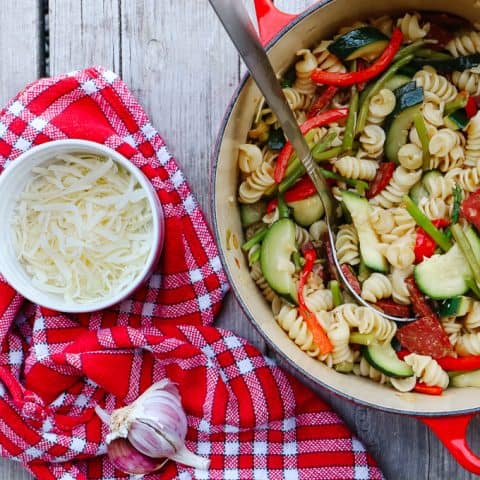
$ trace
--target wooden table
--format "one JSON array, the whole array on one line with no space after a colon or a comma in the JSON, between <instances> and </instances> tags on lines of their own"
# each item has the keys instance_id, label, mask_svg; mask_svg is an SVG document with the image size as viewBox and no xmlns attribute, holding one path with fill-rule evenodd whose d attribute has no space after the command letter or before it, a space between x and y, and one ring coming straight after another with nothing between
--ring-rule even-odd
<instances>
[{"instance_id":1,"label":"wooden table","mask_svg":"<svg viewBox=\"0 0 480 480\"><path fill-rule=\"evenodd\" d=\"M143 105L185 172L197 197L207 216L211 220L207 177L213 145L225 108L244 71L238 56L205 0L6 0L2 0L0 11L0 105L4 103L27 83L41 76L58 74L93 65L102 65L118 72ZM425 426L411 418L384 413L352 404L325 392L319 393L330 402L376 457L389 480L422 479L462 480L475 478L460 467ZM232 330L248 339L263 351L268 351L230 294L217 324ZM19 465L7 460L0 460L0 480L9 480L30 478ZM299 11L306 6L313 4L313 0L277 0L279 5L291 11ZM475 421L469 435L473 447L480 451L479 423Z\"/></svg>"}]
</instances>

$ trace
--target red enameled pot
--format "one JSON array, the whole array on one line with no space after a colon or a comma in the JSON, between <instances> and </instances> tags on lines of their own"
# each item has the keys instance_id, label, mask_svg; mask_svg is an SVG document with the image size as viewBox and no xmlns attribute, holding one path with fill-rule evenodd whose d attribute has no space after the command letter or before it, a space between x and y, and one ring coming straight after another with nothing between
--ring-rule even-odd
<instances>
[{"instance_id":1,"label":"red enameled pot","mask_svg":"<svg viewBox=\"0 0 480 480\"><path fill-rule=\"evenodd\" d=\"M466 431L470 421L480 408L480 388L448 389L442 396L436 397L412 393L400 393L367 379L338 373L305 354L292 342L274 320L270 307L264 299L249 274L248 266L241 251L226 243L233 234L242 242L243 236L237 202L238 170L237 163L238 145L245 142L257 104L261 96L256 86L247 75L235 93L229 106L218 137L215 150L212 180L214 227L224 266L235 294L250 321L269 344L296 375L311 385L328 389L343 397L363 405L394 413L414 416L429 426L462 466L474 473L480 474L480 458L473 453L466 442ZM270 0L255 0L260 33L275 69L280 73L285 71L292 63L298 50L317 44L320 40L329 38L340 26L350 24L357 20L388 14L395 14L415 10L433 10L451 13L476 21L480 21L480 8L475 7L475 0L391 0L387 2L339 0L323 0L298 16L284 13L276 9Z\"/></svg>"}]
</instances>

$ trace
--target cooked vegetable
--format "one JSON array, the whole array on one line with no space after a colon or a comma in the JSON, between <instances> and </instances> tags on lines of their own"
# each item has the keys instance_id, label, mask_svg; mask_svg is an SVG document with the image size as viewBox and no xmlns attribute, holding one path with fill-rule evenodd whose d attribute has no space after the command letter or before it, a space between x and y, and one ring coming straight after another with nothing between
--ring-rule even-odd
<instances>
[{"instance_id":1,"label":"cooked vegetable","mask_svg":"<svg viewBox=\"0 0 480 480\"><path fill-rule=\"evenodd\" d=\"M416 232L416 238L414 251L415 255L415 259L416 263L422 262L425 258L429 258L435 253L436 247L436 243L423 229L419 227ZM437 228L447 227L450 222L444 219L437 219L432 221L432 224Z\"/></svg>"},{"instance_id":2,"label":"cooked vegetable","mask_svg":"<svg viewBox=\"0 0 480 480\"><path fill-rule=\"evenodd\" d=\"M401 147L407 143L408 132L414 121L415 117L420 111L424 96L423 93L423 88L419 87L411 88L411 84L406 84L395 91L397 101L395 109L386 121L386 128L387 132L385 144L385 154L389 161L398 162L398 152Z\"/></svg>"},{"instance_id":3,"label":"cooked vegetable","mask_svg":"<svg viewBox=\"0 0 480 480\"><path fill-rule=\"evenodd\" d=\"M328 46L328 50L335 55L345 61L361 58L371 59L372 57L381 54L389 42L388 37L375 28L367 26L352 30L341 36Z\"/></svg>"},{"instance_id":4,"label":"cooked vegetable","mask_svg":"<svg viewBox=\"0 0 480 480\"><path fill-rule=\"evenodd\" d=\"M339 282L335 280L331 280L329 284L329 287L332 293L333 302L334 306L338 306L342 304L343 303L343 299L341 291Z\"/></svg>"},{"instance_id":5,"label":"cooked vegetable","mask_svg":"<svg viewBox=\"0 0 480 480\"><path fill-rule=\"evenodd\" d=\"M285 137L282 129L281 128L277 129L272 128L269 132L268 145L269 148L273 150L281 150L285 144Z\"/></svg>"},{"instance_id":6,"label":"cooked vegetable","mask_svg":"<svg viewBox=\"0 0 480 480\"><path fill-rule=\"evenodd\" d=\"M281 295L296 303L297 296L295 283L292 277L292 269L291 254L296 251L295 240L295 223L291 220L286 218L277 221L267 231L264 237L261 249L261 268L264 276L271 288Z\"/></svg>"},{"instance_id":7,"label":"cooked vegetable","mask_svg":"<svg viewBox=\"0 0 480 480\"><path fill-rule=\"evenodd\" d=\"M453 130L457 130L466 128L469 122L469 118L466 113L464 109L459 109L449 114L444 117L444 122L445 126Z\"/></svg>"},{"instance_id":8,"label":"cooked vegetable","mask_svg":"<svg viewBox=\"0 0 480 480\"><path fill-rule=\"evenodd\" d=\"M292 209L292 215L296 223L304 227L308 227L323 217L324 213L324 209L323 204L319 195L315 193L316 194L302 200L298 200L293 202L288 202L288 206Z\"/></svg>"},{"instance_id":9,"label":"cooked vegetable","mask_svg":"<svg viewBox=\"0 0 480 480\"><path fill-rule=\"evenodd\" d=\"M442 368L446 371L460 371L464 372L476 370L480 370L480 356L468 356L464 357L456 357L458 358L451 357L447 357L438 359L437 361Z\"/></svg>"},{"instance_id":10,"label":"cooked vegetable","mask_svg":"<svg viewBox=\"0 0 480 480\"><path fill-rule=\"evenodd\" d=\"M395 351L389 343L383 344L373 343L361 349L366 360L375 368L388 376L396 378L404 378L413 376L414 373L411 367L405 362L399 359Z\"/></svg>"},{"instance_id":11,"label":"cooked vegetable","mask_svg":"<svg viewBox=\"0 0 480 480\"><path fill-rule=\"evenodd\" d=\"M261 242L262 242L266 235L268 230L266 227L264 227L260 229L246 242L241 247L243 251L247 252L254 246Z\"/></svg>"},{"instance_id":12,"label":"cooked vegetable","mask_svg":"<svg viewBox=\"0 0 480 480\"><path fill-rule=\"evenodd\" d=\"M480 387L480 370L476 370L474 371L460 374L455 376L450 380L450 384L455 387Z\"/></svg>"},{"instance_id":13,"label":"cooked vegetable","mask_svg":"<svg viewBox=\"0 0 480 480\"><path fill-rule=\"evenodd\" d=\"M300 129L303 135L304 135L312 129L326 125L330 123L336 122L346 118L348 114L348 108L340 108L338 109L334 109L320 114L308 120L301 125ZM277 159L277 162L275 167L274 176L276 183L280 183L283 179L290 158L294 150L290 142L287 142L281 151Z\"/></svg>"},{"instance_id":14,"label":"cooked vegetable","mask_svg":"<svg viewBox=\"0 0 480 480\"><path fill-rule=\"evenodd\" d=\"M423 383L417 382L413 390L419 393L431 395L440 395L444 392L443 391L442 387L433 385L434 386L429 386Z\"/></svg>"},{"instance_id":15,"label":"cooked vegetable","mask_svg":"<svg viewBox=\"0 0 480 480\"><path fill-rule=\"evenodd\" d=\"M332 86L327 86L325 90L322 93L311 106L307 116L308 119L312 118L316 116L324 110L330 103L339 90L338 87Z\"/></svg>"},{"instance_id":16,"label":"cooked vegetable","mask_svg":"<svg viewBox=\"0 0 480 480\"><path fill-rule=\"evenodd\" d=\"M414 115L413 119L416 130L422 146L423 158L423 169L428 170L430 166L430 156L429 145L430 141L427 129L423 115L421 115L419 111Z\"/></svg>"},{"instance_id":17,"label":"cooked vegetable","mask_svg":"<svg viewBox=\"0 0 480 480\"><path fill-rule=\"evenodd\" d=\"M242 226L246 228L260 221L265 213L266 209L265 202L258 202L254 204L240 204L240 211Z\"/></svg>"},{"instance_id":18,"label":"cooked vegetable","mask_svg":"<svg viewBox=\"0 0 480 480\"><path fill-rule=\"evenodd\" d=\"M360 252L365 265L375 271L384 272L388 271L388 265L386 259L380 252L379 241L369 221L369 216L372 208L367 199L348 191L342 191L342 200L351 215L353 221L357 232L360 244Z\"/></svg>"},{"instance_id":19,"label":"cooked vegetable","mask_svg":"<svg viewBox=\"0 0 480 480\"><path fill-rule=\"evenodd\" d=\"M480 229L480 188L478 190L468 196L462 203L460 208L461 212L469 222L473 224L479 231Z\"/></svg>"},{"instance_id":20,"label":"cooked vegetable","mask_svg":"<svg viewBox=\"0 0 480 480\"><path fill-rule=\"evenodd\" d=\"M392 62L402 43L403 35L399 29L395 28L389 43L379 58L369 67L361 71L356 72L342 73L331 72L323 70L317 69L312 72L311 78L314 83L320 84L340 86L348 86L368 81L382 73Z\"/></svg>"},{"instance_id":21,"label":"cooked vegetable","mask_svg":"<svg viewBox=\"0 0 480 480\"><path fill-rule=\"evenodd\" d=\"M438 313L441 317L454 316L463 316L467 314L470 310L473 304L472 298L464 296L458 296L444 300L438 304Z\"/></svg>"},{"instance_id":22,"label":"cooked vegetable","mask_svg":"<svg viewBox=\"0 0 480 480\"><path fill-rule=\"evenodd\" d=\"M342 146L342 152L351 152L353 145L354 141L356 124L359 96L357 90L353 94L352 99L349 106L349 112L345 129Z\"/></svg>"},{"instance_id":23,"label":"cooked vegetable","mask_svg":"<svg viewBox=\"0 0 480 480\"><path fill-rule=\"evenodd\" d=\"M366 193L366 198L370 199L376 196L382 192L386 188L393 176L396 166L395 162L384 162L380 164L375 177L369 188Z\"/></svg>"},{"instance_id":24,"label":"cooked vegetable","mask_svg":"<svg viewBox=\"0 0 480 480\"><path fill-rule=\"evenodd\" d=\"M461 71L475 67L480 65L480 54L476 53L475 54L453 58L449 60L445 60L421 58L415 58L412 62L414 66L421 68L427 65L431 66L440 73L447 73L455 71Z\"/></svg>"}]
</instances>

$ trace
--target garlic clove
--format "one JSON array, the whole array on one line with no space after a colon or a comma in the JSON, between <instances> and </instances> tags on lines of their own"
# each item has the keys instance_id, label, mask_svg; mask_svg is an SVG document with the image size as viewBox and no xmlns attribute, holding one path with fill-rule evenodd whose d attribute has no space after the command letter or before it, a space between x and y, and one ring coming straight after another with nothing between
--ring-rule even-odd
<instances>
[{"instance_id":1,"label":"garlic clove","mask_svg":"<svg viewBox=\"0 0 480 480\"><path fill-rule=\"evenodd\" d=\"M134 475L144 475L159 469L169 460L164 458L157 459L151 458L142 454L133 447L128 440L119 438L110 442L107 447L107 453L110 461L116 468L126 473Z\"/></svg>"},{"instance_id":2,"label":"garlic clove","mask_svg":"<svg viewBox=\"0 0 480 480\"><path fill-rule=\"evenodd\" d=\"M159 428L153 428L150 424L139 419L136 419L130 426L128 434L128 439L136 449L145 455L152 457L172 456L177 450L176 445L183 445L183 439L176 437L173 441L166 437Z\"/></svg>"},{"instance_id":3,"label":"garlic clove","mask_svg":"<svg viewBox=\"0 0 480 480\"><path fill-rule=\"evenodd\" d=\"M177 452L177 453L171 456L170 459L182 464L198 469L207 470L210 465L210 460L206 458L199 456L195 454L189 450L183 445Z\"/></svg>"}]
</instances>

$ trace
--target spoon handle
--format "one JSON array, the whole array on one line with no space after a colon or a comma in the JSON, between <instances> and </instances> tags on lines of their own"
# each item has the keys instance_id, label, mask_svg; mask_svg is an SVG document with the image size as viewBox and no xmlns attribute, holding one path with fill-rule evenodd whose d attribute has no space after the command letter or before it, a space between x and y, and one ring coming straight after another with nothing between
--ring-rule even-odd
<instances>
[{"instance_id":1,"label":"spoon handle","mask_svg":"<svg viewBox=\"0 0 480 480\"><path fill-rule=\"evenodd\" d=\"M293 113L283 93L282 89L269 60L246 10L241 0L209 0L209 1L246 65L251 75L265 98L267 103L275 114L286 136L289 140L315 186L321 198L329 224L335 222L333 213L334 200L324 177L318 169L307 144L299 128Z\"/></svg>"}]
</instances>

